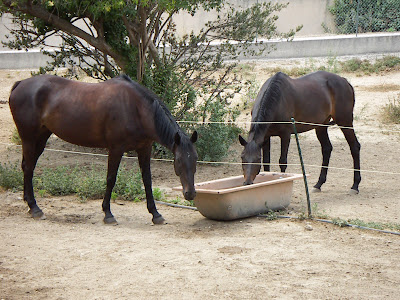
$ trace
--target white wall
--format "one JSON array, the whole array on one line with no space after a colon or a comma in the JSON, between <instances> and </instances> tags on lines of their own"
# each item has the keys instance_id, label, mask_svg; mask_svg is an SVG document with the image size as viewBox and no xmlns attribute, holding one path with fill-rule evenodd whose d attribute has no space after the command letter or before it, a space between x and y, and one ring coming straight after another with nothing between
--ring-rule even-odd
<instances>
[{"instance_id":1,"label":"white wall","mask_svg":"<svg viewBox=\"0 0 400 300\"><path fill-rule=\"evenodd\" d=\"M299 25L303 25L303 29L298 34L298 36L312 36L325 34L322 24L323 22L330 28L334 28L333 18L328 11L328 7L332 0L297 0L293 1L281 0L270 0L274 3L279 3L284 4L289 2L289 5L277 14L279 18L276 24L279 32L287 32L291 29L295 28ZM188 34L193 30L197 34L207 21L214 20L216 17L216 12L210 12L200 11L193 17L186 13L181 13L174 19L177 26L177 31L179 35ZM236 7L240 7L247 8L253 4L256 3L268 2L268 0L249 0L245 1L241 0L229 0L230 3Z\"/></svg>"},{"instance_id":2,"label":"white wall","mask_svg":"<svg viewBox=\"0 0 400 300\"><path fill-rule=\"evenodd\" d=\"M321 24L324 23L328 25L328 27L333 28L333 19L327 9L328 5L332 0L296 0L292 1L282 0L270 0L274 3L289 3L288 7L284 9L278 14L279 18L277 22L277 27L280 32L286 32L302 24L303 28L296 36L312 36L325 34ZM216 12L210 12L200 11L193 17L186 13L182 13L174 18L177 26L177 31L179 35L189 34L192 30L197 34L207 21L212 20L216 18ZM12 28L12 22L8 15L3 15L0 20L0 41L5 41L5 35L9 33L8 28ZM230 3L236 7L241 7L246 8L255 3L268 2L268 0L229 0ZM0 42L0 50L8 50Z\"/></svg>"}]
</instances>

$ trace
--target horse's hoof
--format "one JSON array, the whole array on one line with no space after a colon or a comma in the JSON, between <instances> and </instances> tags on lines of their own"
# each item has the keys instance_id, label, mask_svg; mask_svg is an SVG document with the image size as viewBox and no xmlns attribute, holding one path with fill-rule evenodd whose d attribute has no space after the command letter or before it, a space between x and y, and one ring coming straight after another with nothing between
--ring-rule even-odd
<instances>
[{"instance_id":1,"label":"horse's hoof","mask_svg":"<svg viewBox=\"0 0 400 300\"><path fill-rule=\"evenodd\" d=\"M359 191L354 189L350 189L349 194L351 195L355 195L359 194Z\"/></svg>"},{"instance_id":2,"label":"horse's hoof","mask_svg":"<svg viewBox=\"0 0 400 300\"><path fill-rule=\"evenodd\" d=\"M118 225L118 223L114 217L107 217L109 218L104 218L103 220L104 224L109 225Z\"/></svg>"},{"instance_id":3,"label":"horse's hoof","mask_svg":"<svg viewBox=\"0 0 400 300\"><path fill-rule=\"evenodd\" d=\"M152 221L153 223L154 224L159 225L164 224L165 220L161 215L158 217L153 217Z\"/></svg>"},{"instance_id":4,"label":"horse's hoof","mask_svg":"<svg viewBox=\"0 0 400 300\"><path fill-rule=\"evenodd\" d=\"M36 220L45 219L45 218L44 214L40 208L33 208L35 209L30 209L28 212L28 213L32 218Z\"/></svg>"},{"instance_id":5,"label":"horse's hoof","mask_svg":"<svg viewBox=\"0 0 400 300\"><path fill-rule=\"evenodd\" d=\"M321 191L321 189L319 188L313 187L311 191L313 193L320 193Z\"/></svg>"}]
</instances>

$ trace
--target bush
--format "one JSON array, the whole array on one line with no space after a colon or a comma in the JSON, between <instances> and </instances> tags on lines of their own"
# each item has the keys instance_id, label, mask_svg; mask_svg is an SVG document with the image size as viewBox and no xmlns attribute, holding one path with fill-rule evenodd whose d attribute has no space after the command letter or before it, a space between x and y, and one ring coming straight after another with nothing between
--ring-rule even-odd
<instances>
[{"instance_id":1,"label":"bush","mask_svg":"<svg viewBox=\"0 0 400 300\"><path fill-rule=\"evenodd\" d=\"M232 143L236 140L240 130L236 125L223 123L226 121L234 121L239 112L228 109L219 99L218 101L203 104L208 106L210 113L209 123L205 122L204 124L193 126L198 131L199 137L198 141L196 143L196 147L199 160L208 161L221 161L228 153L228 149Z\"/></svg>"},{"instance_id":2,"label":"bush","mask_svg":"<svg viewBox=\"0 0 400 300\"><path fill-rule=\"evenodd\" d=\"M13 130L11 138L10 138L12 143L16 144L17 145L22 145L22 141L20 137L17 129L15 127L14 130Z\"/></svg>"},{"instance_id":3,"label":"bush","mask_svg":"<svg viewBox=\"0 0 400 300\"><path fill-rule=\"evenodd\" d=\"M23 174L21 169L19 165L8 163L10 164L5 163L4 165L0 163L0 186L6 189L10 189L14 191L19 191L23 190Z\"/></svg>"},{"instance_id":4,"label":"bush","mask_svg":"<svg viewBox=\"0 0 400 300\"><path fill-rule=\"evenodd\" d=\"M377 0L360 1L344 0L335 0L333 4L328 10L333 14L336 26L339 33L355 33L357 24L358 24L358 32L383 32L387 31L391 32L396 31L400 31L400 15L398 12L400 5L400 0L389 0L385 1Z\"/></svg>"},{"instance_id":5,"label":"bush","mask_svg":"<svg viewBox=\"0 0 400 300\"><path fill-rule=\"evenodd\" d=\"M76 192L81 198L86 199L99 199L104 197L106 186L106 175L104 171L95 170L92 165L92 168L84 171L79 174L79 180L77 180Z\"/></svg>"},{"instance_id":6,"label":"bush","mask_svg":"<svg viewBox=\"0 0 400 300\"><path fill-rule=\"evenodd\" d=\"M43 173L39 177L38 175L37 183L35 186L36 189L43 190L52 195L67 195L75 193L76 189L76 183L78 182L77 175L77 168L70 170L70 168L64 166L60 166L54 169L48 168L44 169Z\"/></svg>"},{"instance_id":7,"label":"bush","mask_svg":"<svg viewBox=\"0 0 400 300\"><path fill-rule=\"evenodd\" d=\"M341 63L342 71L347 72L356 72L360 71L366 73L376 73L386 71L388 71L399 68L400 64L400 58L395 56L389 56L377 59L374 64L367 60L362 60L358 58L351 59Z\"/></svg>"},{"instance_id":8,"label":"bush","mask_svg":"<svg viewBox=\"0 0 400 300\"><path fill-rule=\"evenodd\" d=\"M77 166L73 168L65 166L60 166L55 168L44 168L42 172L38 172L34 177L34 188L42 197L46 194L57 196L75 194L84 199L99 199L104 197L106 186L106 170L103 168L97 168L93 166L84 170L80 170ZM121 166L118 173L116 183L113 190L112 197L114 199L119 198L127 200L141 201L145 199L145 193L143 187L141 173L133 169L129 170ZM16 164L0 164L0 187L17 191L23 190L23 173L20 167ZM163 195L160 189L155 188L153 192L155 200L163 200Z\"/></svg>"},{"instance_id":9,"label":"bush","mask_svg":"<svg viewBox=\"0 0 400 300\"><path fill-rule=\"evenodd\" d=\"M141 200L145 199L145 194L142 183L142 179L140 171L135 172L134 170L127 170L124 168L120 168L117 176L117 180L115 186L113 190L117 199L119 197L126 200Z\"/></svg>"},{"instance_id":10,"label":"bush","mask_svg":"<svg viewBox=\"0 0 400 300\"><path fill-rule=\"evenodd\" d=\"M385 106L383 108L382 112L382 116L385 121L393 123L400 124L400 94L398 94L397 98L395 98Z\"/></svg>"}]
</instances>

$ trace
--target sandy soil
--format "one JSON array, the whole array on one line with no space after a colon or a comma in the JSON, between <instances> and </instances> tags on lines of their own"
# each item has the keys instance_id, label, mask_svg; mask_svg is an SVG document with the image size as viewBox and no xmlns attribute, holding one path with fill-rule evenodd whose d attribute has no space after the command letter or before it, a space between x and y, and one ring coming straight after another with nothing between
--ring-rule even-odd
<instances>
[{"instance_id":1,"label":"sandy soil","mask_svg":"<svg viewBox=\"0 0 400 300\"><path fill-rule=\"evenodd\" d=\"M396 235L358 229L346 228L309 220L280 219L272 221L257 217L228 222L219 222L206 219L196 211L158 205L159 210L167 220L167 225L153 226L144 203L117 201L111 204L113 212L119 222L119 226L107 226L102 223L101 199L83 202L74 196L38 198L38 202L48 218L36 222L26 215L27 209L21 194L3 191L0 196L0 299L250 299L398 299L400 291L400 238ZM353 84L356 93L355 126L362 148L362 179L359 195L348 195L353 175L349 170L331 169L322 193L311 194L311 201L318 211L332 217L359 219L366 222L399 223L400 208L398 158L400 154L398 126L383 124L379 117L380 108L400 94L400 73L388 73L380 75L368 76L344 75ZM14 125L6 102L12 85L17 80L31 76L29 71L11 71L1 70L0 78L0 162L20 162L20 148L8 145ZM310 175L310 185L317 181L321 160L320 147L314 133L302 134L300 139L307 171ZM85 164L90 163L106 164L106 158L46 151L39 160L38 167L45 166ZM177 197L170 187L180 185L170 163L154 161L152 165L154 186L163 188L169 197ZM338 168L352 168L352 162L348 147L339 129L333 127L330 131L333 147L331 166ZM196 175L197 182L241 174L240 165L221 165L217 167L201 164ZM294 187L292 202L287 213L298 217L306 208L303 182L297 180ZM251 71L260 83L268 78L264 64L257 63ZM51 137L48 148L82 150ZM279 155L279 140L273 140L272 161L277 162ZM295 144L292 140L289 163L298 164ZM229 161L239 162L240 146L234 146ZM290 166L288 172L301 172L299 166ZM125 164L136 164L134 159L125 159ZM280 65L284 62L275 61L266 64ZM299 63L286 60L285 65Z\"/></svg>"}]
</instances>

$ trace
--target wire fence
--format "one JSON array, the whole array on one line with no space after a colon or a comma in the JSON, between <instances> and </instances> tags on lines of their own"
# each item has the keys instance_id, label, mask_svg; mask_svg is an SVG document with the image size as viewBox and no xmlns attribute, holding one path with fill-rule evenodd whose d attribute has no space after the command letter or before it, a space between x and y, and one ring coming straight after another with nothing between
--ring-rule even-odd
<instances>
[{"instance_id":1,"label":"wire fence","mask_svg":"<svg viewBox=\"0 0 400 300\"><path fill-rule=\"evenodd\" d=\"M354 34L369 32L393 32L400 31L400 0L334 0L328 7L329 12L333 17L335 26L337 33L344 34Z\"/></svg>"},{"instance_id":2,"label":"wire fence","mask_svg":"<svg viewBox=\"0 0 400 300\"><path fill-rule=\"evenodd\" d=\"M398 199L397 192L395 186L400 175L395 164L393 166L393 171L389 170L378 170L374 167L381 167L367 162L367 168L358 170L351 168L332 166L327 167L327 169L350 172L359 171L363 174L371 174L370 176L366 176L367 180L366 184L369 185L388 181L392 187L390 190L390 201L385 200L385 196L387 192L383 191L379 197L379 201L375 201L375 196L367 193L371 193L371 189L366 186L362 188L365 189L364 196L356 201L349 201L352 203L346 204L353 208L349 210L351 217L344 224L348 226L375 230L393 234L399 235L399 225L396 221L397 217L392 214L389 216L379 213L373 216L379 220L386 220L387 223L377 222L366 222L361 221L364 215L364 211L359 213L354 208L355 203L359 203L356 205L374 205L375 210L379 210L383 207L387 208L390 207L393 211L397 210L398 205L395 200ZM316 206L322 199L322 203L331 198L338 200L337 197L343 198L343 195L335 196L327 194L318 201L318 195L314 195L312 201L313 205L311 209L311 203L309 199L307 200L309 207L309 215L313 218L317 218L322 215L325 218L329 218L329 216L324 214L321 215L320 207ZM81 155L107 158L107 154L79 151L74 151L62 149L45 148L45 152L55 152L73 155ZM212 164L233 166L242 165L242 163L239 156L235 157L230 157L231 161L199 161L198 164ZM295 194L300 198L292 203L292 210L293 210L301 214L302 206L304 209L304 198L302 189L300 186ZM337 214L342 215L344 211L339 209L338 212L334 211L335 217L330 221L325 219L324 221L336 224L335 222L341 222L346 219L337 218ZM321 164L306 164L304 164L308 171L321 170ZM286 164L293 169L301 170L301 163ZM10 143L0 142L0 145L15 148L22 146ZM392 130L378 129L385 134L395 132L396 134L400 132L399 130ZM172 163L173 159L153 159L153 161L160 161L170 163ZM319 124L299 122L296 121L297 124L310 124L314 126L327 126L324 124ZM356 131L364 134L370 130L367 128L360 128ZM352 225L351 221L361 222L361 224L367 224L367 226L359 225ZM338 185L341 180L338 176L335 176L336 183L332 186ZM125 159L132 160L137 160L137 157L124 156ZM335 202L334 207L343 207L343 202L339 204ZM250 124L253 122L239 122L242 124ZM340 126L332 126L336 129L342 129ZM270 163L271 166L279 166L279 164ZM371 180L375 177L382 178L377 180ZM277 122L279 123L288 123L293 124L293 122ZM354 129L351 127L343 127L347 129ZM387 187L387 183L380 188ZM386 229L391 229L395 231L389 231ZM374 174L382 175L380 176L375 176ZM225 122L230 124L234 122ZM341 174L340 177L346 177ZM374 189L372 193L376 193ZM329 205L333 205L331 201ZM236 168L237 172L240 169ZM307 193L308 195L308 189L306 188ZM354 218L354 215L359 217ZM261 122L265 123L269 122Z\"/></svg>"},{"instance_id":3,"label":"wire fence","mask_svg":"<svg viewBox=\"0 0 400 300\"><path fill-rule=\"evenodd\" d=\"M277 122L254 122L226 121L222 122L206 121L202 122L190 121L178 121L178 123L208 124L244 125L257 124L294 124L290 121L284 122L281 121ZM363 169L346 168L340 167L328 166L327 169L346 171L360 171L364 173L371 173L393 175L400 175L400 172L387 171ZM48 148L46 146L45 151L65 153L69 154L84 155L102 157L108 157L108 155L106 154L78 151L67 150ZM261 164L259 163L243 163L240 161L211 161L199 160L198 164L223 165ZM319 126L324 127L333 127L339 129L350 129L355 130L353 127L340 126L336 125L323 124L295 121L295 124L308 125L315 127ZM400 133L400 130L382 129L366 129L365 132L394 133ZM173 162L173 159L161 158L152 158L153 161ZM0 145L12 147L20 147L22 146L12 143L8 143L0 142ZM305 167L314 168L321 168L321 165L309 164L304 164ZM261 163L262 166L266 165L273 166L279 166L282 164L274 163ZM286 166L301 167L300 163L287 163ZM130 159L137 159L137 157L129 156L123 156L123 158ZM360 129L356 130L360 131Z\"/></svg>"}]
</instances>

